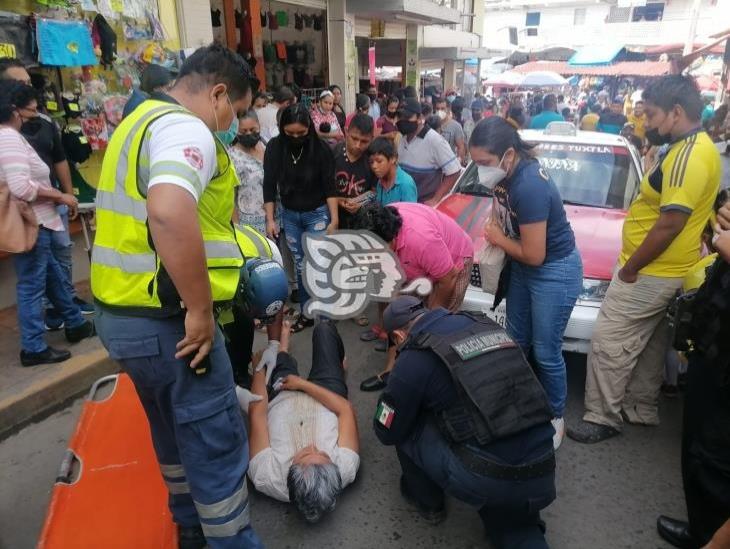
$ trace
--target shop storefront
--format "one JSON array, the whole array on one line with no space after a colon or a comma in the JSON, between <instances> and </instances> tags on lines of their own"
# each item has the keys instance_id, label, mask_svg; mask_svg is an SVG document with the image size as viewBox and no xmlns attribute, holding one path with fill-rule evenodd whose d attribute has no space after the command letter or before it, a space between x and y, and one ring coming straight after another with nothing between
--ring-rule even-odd
<instances>
[{"instance_id":1,"label":"shop storefront","mask_svg":"<svg viewBox=\"0 0 730 549\"><path fill-rule=\"evenodd\" d=\"M312 0L297 2L286 2L275 0L209 0L213 40L220 42L237 51L252 65L264 88L271 90L284 85L295 86L302 90L304 97L312 97L328 84L327 23L326 0Z\"/></svg>"},{"instance_id":2,"label":"shop storefront","mask_svg":"<svg viewBox=\"0 0 730 549\"><path fill-rule=\"evenodd\" d=\"M83 258L88 247L90 227L92 223L95 192L104 152L110 137L121 120L123 109L132 88L139 86L140 76L147 64L154 63L174 69L178 66L179 42L174 0L0 0L0 56L17 58L26 65L39 95L39 109L53 119L61 131L64 148L70 165L75 193L81 205L85 225L75 220L70 230L77 240L76 254ZM14 298L14 276L10 261L0 260L0 278L5 282L0 289L0 306L8 306ZM76 261L75 278L80 279L88 277L87 261Z\"/></svg>"}]
</instances>

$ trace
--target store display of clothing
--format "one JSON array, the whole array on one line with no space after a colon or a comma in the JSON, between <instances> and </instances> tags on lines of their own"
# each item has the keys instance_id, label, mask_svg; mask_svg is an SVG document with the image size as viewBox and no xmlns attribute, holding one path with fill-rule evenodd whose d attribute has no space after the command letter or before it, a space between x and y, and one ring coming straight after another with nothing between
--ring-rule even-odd
<instances>
[{"instance_id":1,"label":"store display of clothing","mask_svg":"<svg viewBox=\"0 0 730 549\"><path fill-rule=\"evenodd\" d=\"M280 10L276 12L276 16L277 22L279 27L282 28L288 27L289 21L289 17L288 12L281 10Z\"/></svg>"},{"instance_id":2,"label":"store display of clothing","mask_svg":"<svg viewBox=\"0 0 730 549\"><path fill-rule=\"evenodd\" d=\"M267 26L267 16L265 12L260 12L260 15L261 27L264 28Z\"/></svg>"},{"instance_id":3,"label":"store display of clothing","mask_svg":"<svg viewBox=\"0 0 730 549\"><path fill-rule=\"evenodd\" d=\"M212 26L215 27L220 27L222 26L221 19L221 10L218 9L214 10L211 9L210 14L211 12L211 16Z\"/></svg>"},{"instance_id":4,"label":"store display of clothing","mask_svg":"<svg viewBox=\"0 0 730 549\"><path fill-rule=\"evenodd\" d=\"M282 41L278 41L275 43L276 51L276 57L280 60L286 62L287 60L287 50L286 43Z\"/></svg>"},{"instance_id":5,"label":"store display of clothing","mask_svg":"<svg viewBox=\"0 0 730 549\"><path fill-rule=\"evenodd\" d=\"M295 12L294 16L295 20L295 29L300 31L303 30L303 17L301 13Z\"/></svg>"},{"instance_id":6,"label":"store display of clothing","mask_svg":"<svg viewBox=\"0 0 730 549\"><path fill-rule=\"evenodd\" d=\"M272 11L268 11L267 13L268 21L268 25L271 30L278 30L279 26L275 15Z\"/></svg>"},{"instance_id":7,"label":"store display of clothing","mask_svg":"<svg viewBox=\"0 0 730 549\"><path fill-rule=\"evenodd\" d=\"M312 15L313 21L313 27L315 31L321 31L323 28L324 20L324 16L323 14L318 16L316 15Z\"/></svg>"}]
</instances>

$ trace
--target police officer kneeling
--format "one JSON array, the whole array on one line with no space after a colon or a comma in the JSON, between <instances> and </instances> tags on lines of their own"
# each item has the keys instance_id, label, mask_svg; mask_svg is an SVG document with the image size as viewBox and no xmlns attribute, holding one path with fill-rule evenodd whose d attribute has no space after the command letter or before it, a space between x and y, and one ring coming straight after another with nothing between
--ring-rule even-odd
<instances>
[{"instance_id":1,"label":"police officer kneeling","mask_svg":"<svg viewBox=\"0 0 730 549\"><path fill-rule=\"evenodd\" d=\"M498 548L547 548L539 512L555 499L552 413L544 391L518 347L499 325L482 315L451 313L444 309L427 310L417 298L403 295L392 302L384 312L384 324L392 344L399 346L398 357L385 390L379 400L374 420L375 433L382 443L395 446L402 470L400 488L403 496L417 507L422 517L436 525L445 518L445 493L477 508L491 543Z\"/></svg>"}]
</instances>

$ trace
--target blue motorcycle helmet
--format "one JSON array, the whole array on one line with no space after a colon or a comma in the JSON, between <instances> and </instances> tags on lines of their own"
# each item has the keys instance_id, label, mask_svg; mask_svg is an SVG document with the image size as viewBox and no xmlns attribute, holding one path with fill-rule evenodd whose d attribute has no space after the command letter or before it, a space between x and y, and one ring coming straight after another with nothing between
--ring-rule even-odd
<instances>
[{"instance_id":1,"label":"blue motorcycle helmet","mask_svg":"<svg viewBox=\"0 0 730 549\"><path fill-rule=\"evenodd\" d=\"M271 322L282 309L289 295L288 279L284 270L279 263L271 259L258 258L248 260L241 270L238 295L239 305L253 317L265 324Z\"/></svg>"}]
</instances>

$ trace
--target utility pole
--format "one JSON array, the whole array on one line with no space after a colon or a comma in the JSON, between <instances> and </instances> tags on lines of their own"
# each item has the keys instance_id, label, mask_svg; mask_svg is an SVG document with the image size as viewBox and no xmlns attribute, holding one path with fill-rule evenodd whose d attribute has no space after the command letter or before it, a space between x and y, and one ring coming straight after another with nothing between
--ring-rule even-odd
<instances>
[{"instance_id":1,"label":"utility pole","mask_svg":"<svg viewBox=\"0 0 730 549\"><path fill-rule=\"evenodd\" d=\"M683 50L683 56L691 53L694 47L694 43L698 19L701 5L701 0L693 0L690 12L690 21L688 35Z\"/></svg>"}]
</instances>

